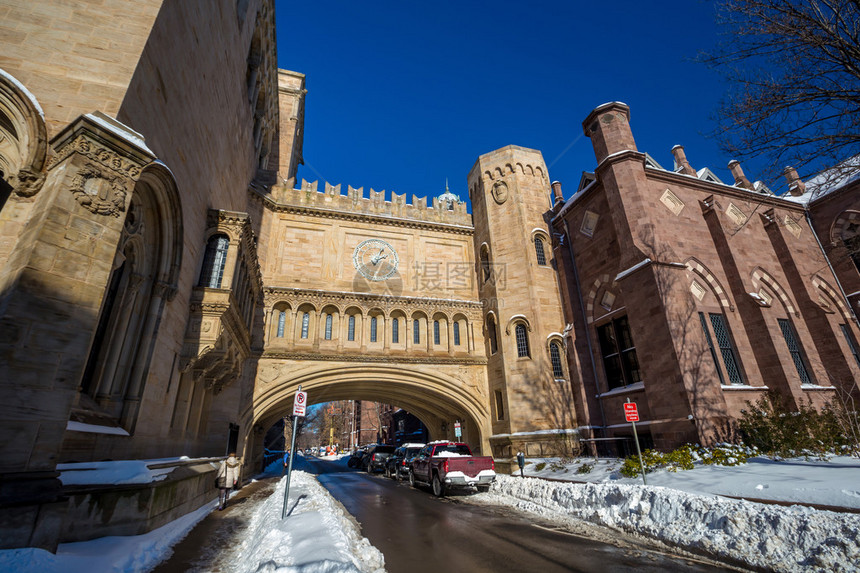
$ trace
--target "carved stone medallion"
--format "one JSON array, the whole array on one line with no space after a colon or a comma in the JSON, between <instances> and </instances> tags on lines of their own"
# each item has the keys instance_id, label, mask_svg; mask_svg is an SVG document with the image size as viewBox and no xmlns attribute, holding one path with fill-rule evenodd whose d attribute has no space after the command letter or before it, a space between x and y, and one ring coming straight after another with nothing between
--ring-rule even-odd
<instances>
[{"instance_id":1,"label":"carved stone medallion","mask_svg":"<svg viewBox=\"0 0 860 573\"><path fill-rule=\"evenodd\" d=\"M501 181L496 181L493 185L491 192L494 199L498 204L503 204L507 200L508 196L508 188L505 182Z\"/></svg>"},{"instance_id":2,"label":"carved stone medallion","mask_svg":"<svg viewBox=\"0 0 860 573\"><path fill-rule=\"evenodd\" d=\"M88 163L75 175L70 188L78 203L88 210L95 214L107 215L117 217L125 210L125 202L127 194L125 184L125 178L118 175L110 175L94 164Z\"/></svg>"}]
</instances>

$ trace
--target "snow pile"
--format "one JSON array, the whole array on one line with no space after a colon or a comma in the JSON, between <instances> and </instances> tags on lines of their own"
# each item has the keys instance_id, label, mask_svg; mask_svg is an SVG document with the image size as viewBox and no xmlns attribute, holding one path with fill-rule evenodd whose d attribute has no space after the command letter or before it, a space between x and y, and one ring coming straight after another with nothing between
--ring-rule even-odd
<instances>
[{"instance_id":1,"label":"snow pile","mask_svg":"<svg viewBox=\"0 0 860 573\"><path fill-rule=\"evenodd\" d=\"M176 466L154 469L149 469L148 464L161 463L163 460L123 460L117 461L57 464L57 469L60 473L59 479L65 485L106 484L133 484L148 483L165 479L169 473L176 469Z\"/></svg>"},{"instance_id":2,"label":"snow pile","mask_svg":"<svg viewBox=\"0 0 860 573\"><path fill-rule=\"evenodd\" d=\"M241 542L232 547L219 561L234 564L236 573L296 572L307 573L363 572L384 573L384 556L360 534L358 526L347 513L309 473L294 470L292 474L288 507L289 516L281 518L286 480L282 479L272 495L256 508Z\"/></svg>"},{"instance_id":3,"label":"snow pile","mask_svg":"<svg viewBox=\"0 0 860 573\"><path fill-rule=\"evenodd\" d=\"M695 553L707 555L719 560L751 567L777 571L856 571L860 558L860 515L842 514L799 507L770 506L712 496L697 495L661 487L612 484L574 484L500 475L487 499L555 519L573 518L656 539Z\"/></svg>"},{"instance_id":4,"label":"snow pile","mask_svg":"<svg viewBox=\"0 0 860 573\"><path fill-rule=\"evenodd\" d=\"M162 527L139 536L108 536L85 542L60 544L56 554L40 549L29 548L0 551L0 571L23 573L132 573L150 570L172 552L172 546L184 537L194 526L217 506L217 502L212 502Z\"/></svg>"}]
</instances>

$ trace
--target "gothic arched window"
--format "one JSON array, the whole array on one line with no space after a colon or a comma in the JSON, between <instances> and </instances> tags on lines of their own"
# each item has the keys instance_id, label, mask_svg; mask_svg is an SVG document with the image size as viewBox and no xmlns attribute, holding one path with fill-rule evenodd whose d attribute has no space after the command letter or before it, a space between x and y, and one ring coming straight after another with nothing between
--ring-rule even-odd
<instances>
[{"instance_id":1,"label":"gothic arched window","mask_svg":"<svg viewBox=\"0 0 860 573\"><path fill-rule=\"evenodd\" d=\"M487 316L487 332L490 345L490 351L491 355L496 353L498 350L498 346L496 326L493 316Z\"/></svg>"},{"instance_id":2,"label":"gothic arched window","mask_svg":"<svg viewBox=\"0 0 860 573\"><path fill-rule=\"evenodd\" d=\"M537 263L542 266L546 266L547 263L545 253L543 239L538 235L534 235L534 243L536 255Z\"/></svg>"},{"instance_id":3,"label":"gothic arched window","mask_svg":"<svg viewBox=\"0 0 860 573\"><path fill-rule=\"evenodd\" d=\"M461 344L460 339L460 328L459 322L454 322L453 325L453 330L454 344L455 346L459 346Z\"/></svg>"},{"instance_id":4,"label":"gothic arched window","mask_svg":"<svg viewBox=\"0 0 860 573\"><path fill-rule=\"evenodd\" d=\"M301 339L308 339L309 323L310 316L308 312L304 312L302 320L301 335Z\"/></svg>"},{"instance_id":5,"label":"gothic arched window","mask_svg":"<svg viewBox=\"0 0 860 573\"><path fill-rule=\"evenodd\" d=\"M399 322L398 318L392 318L392 343L399 343Z\"/></svg>"},{"instance_id":6,"label":"gothic arched window","mask_svg":"<svg viewBox=\"0 0 860 573\"><path fill-rule=\"evenodd\" d=\"M208 240L199 282L198 286L213 288L221 288L221 284L229 245L229 238L223 234L215 234Z\"/></svg>"},{"instance_id":7,"label":"gothic arched window","mask_svg":"<svg viewBox=\"0 0 860 573\"><path fill-rule=\"evenodd\" d=\"M277 330L276 336L279 338L283 338L284 336L286 317L286 311L283 310L279 312Z\"/></svg>"},{"instance_id":8,"label":"gothic arched window","mask_svg":"<svg viewBox=\"0 0 860 573\"><path fill-rule=\"evenodd\" d=\"M530 357L528 338L526 326L520 323L515 326L515 334L518 357Z\"/></svg>"},{"instance_id":9,"label":"gothic arched window","mask_svg":"<svg viewBox=\"0 0 860 573\"><path fill-rule=\"evenodd\" d=\"M564 374L562 364L560 347L559 343L554 341L550 343L550 348L549 346L553 375L556 378L563 378Z\"/></svg>"},{"instance_id":10,"label":"gothic arched window","mask_svg":"<svg viewBox=\"0 0 860 573\"><path fill-rule=\"evenodd\" d=\"M332 340L332 324L333 320L331 314L326 314L325 325L325 340Z\"/></svg>"},{"instance_id":11,"label":"gothic arched window","mask_svg":"<svg viewBox=\"0 0 860 573\"><path fill-rule=\"evenodd\" d=\"M370 320L370 342L377 342L377 317L373 316Z\"/></svg>"}]
</instances>

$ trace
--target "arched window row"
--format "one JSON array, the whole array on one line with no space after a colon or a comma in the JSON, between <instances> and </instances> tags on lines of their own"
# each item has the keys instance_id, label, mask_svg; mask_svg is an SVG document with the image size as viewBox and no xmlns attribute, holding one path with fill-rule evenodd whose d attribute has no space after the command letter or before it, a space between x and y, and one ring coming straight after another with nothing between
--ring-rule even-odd
<instances>
[{"instance_id":1,"label":"arched window row","mask_svg":"<svg viewBox=\"0 0 860 573\"><path fill-rule=\"evenodd\" d=\"M407 312L399 309L392 309L384 312L380 309L367 310L354 306L339 307L330 304L318 309L309 303L297 303L281 300L270 305L266 313L266 342L273 345L296 344L307 344L317 341L347 346L413 349L432 352L445 351L452 353L473 353L474 349L473 321L461 313L446 313L438 312L431 314L420 311Z\"/></svg>"}]
</instances>

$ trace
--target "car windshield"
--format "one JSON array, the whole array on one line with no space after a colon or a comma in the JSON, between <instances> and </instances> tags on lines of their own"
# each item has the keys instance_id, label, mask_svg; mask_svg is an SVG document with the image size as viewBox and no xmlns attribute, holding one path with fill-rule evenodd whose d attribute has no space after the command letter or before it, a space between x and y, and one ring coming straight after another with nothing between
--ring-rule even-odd
<instances>
[{"instance_id":1,"label":"car windshield","mask_svg":"<svg viewBox=\"0 0 860 573\"><path fill-rule=\"evenodd\" d=\"M438 456L443 452L448 452L460 455L470 456L471 453L467 445L462 444L447 444L443 445L440 445L435 448L434 455Z\"/></svg>"},{"instance_id":2,"label":"car windshield","mask_svg":"<svg viewBox=\"0 0 860 573\"><path fill-rule=\"evenodd\" d=\"M406 457L410 457L414 456L419 452L420 452L421 448L407 448L404 453L405 458Z\"/></svg>"},{"instance_id":3,"label":"car windshield","mask_svg":"<svg viewBox=\"0 0 860 573\"><path fill-rule=\"evenodd\" d=\"M389 453L389 454L394 452L394 447L392 446L378 446L374 451L374 453Z\"/></svg>"}]
</instances>

